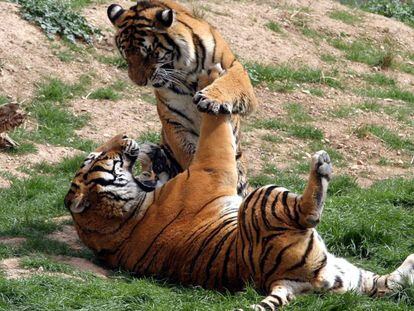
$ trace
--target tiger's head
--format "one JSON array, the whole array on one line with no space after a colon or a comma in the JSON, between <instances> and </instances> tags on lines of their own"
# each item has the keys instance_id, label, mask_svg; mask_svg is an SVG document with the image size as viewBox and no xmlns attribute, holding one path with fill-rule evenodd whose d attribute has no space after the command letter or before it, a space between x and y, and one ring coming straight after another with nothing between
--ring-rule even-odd
<instances>
[{"instance_id":1,"label":"tiger's head","mask_svg":"<svg viewBox=\"0 0 414 311\"><path fill-rule=\"evenodd\" d=\"M205 23L193 17L191 12L170 0L155 0L143 1L139 0L137 4L128 9L124 9L120 5L114 4L110 5L107 11L108 17L116 29L115 42L120 53L126 60L128 64L128 73L132 81L141 86L150 85L156 88L169 87L169 84L174 84L179 87L187 87L185 81L189 73L197 70L198 66L196 58L198 53L196 45L193 41L194 35L193 30L185 23L190 20L194 23ZM185 18L186 22L181 19Z\"/></svg>"},{"instance_id":2,"label":"tiger's head","mask_svg":"<svg viewBox=\"0 0 414 311\"><path fill-rule=\"evenodd\" d=\"M70 189L65 198L65 205L70 211L75 222L82 230L90 232L108 233L120 227L128 217L137 207L137 199L143 191L141 183L135 179L133 173L133 168L138 155L139 149L138 145L134 140L130 139L125 135L117 135L106 143L98 148L86 158L72 181Z\"/></svg>"}]
</instances>

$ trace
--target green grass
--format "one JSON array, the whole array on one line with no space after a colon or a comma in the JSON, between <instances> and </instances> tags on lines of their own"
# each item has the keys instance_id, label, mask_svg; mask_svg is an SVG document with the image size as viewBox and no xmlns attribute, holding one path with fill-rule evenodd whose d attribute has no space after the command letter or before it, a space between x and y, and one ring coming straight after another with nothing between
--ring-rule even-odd
<instances>
[{"instance_id":1,"label":"green grass","mask_svg":"<svg viewBox=\"0 0 414 311\"><path fill-rule=\"evenodd\" d=\"M147 131L148 132L141 133L137 140L140 142L150 142L155 144L159 144L161 139L160 133L159 132Z\"/></svg>"},{"instance_id":2,"label":"green grass","mask_svg":"<svg viewBox=\"0 0 414 311\"><path fill-rule=\"evenodd\" d=\"M306 25L305 25L300 28L300 29L303 35L309 38L314 40L318 40L323 38L323 36L321 33L314 29L310 28Z\"/></svg>"},{"instance_id":3,"label":"green grass","mask_svg":"<svg viewBox=\"0 0 414 311\"><path fill-rule=\"evenodd\" d=\"M299 103L287 103L284 107L284 108L287 112L289 119L290 119L295 122L304 122L311 121L312 119L304 107Z\"/></svg>"},{"instance_id":4,"label":"green grass","mask_svg":"<svg viewBox=\"0 0 414 311\"><path fill-rule=\"evenodd\" d=\"M315 96L322 97L324 96L324 93L322 89L316 88L310 88L309 90L310 94Z\"/></svg>"},{"instance_id":5,"label":"green grass","mask_svg":"<svg viewBox=\"0 0 414 311\"><path fill-rule=\"evenodd\" d=\"M113 89L109 87L102 87L104 88L100 88L92 92L89 97L90 99L105 100L117 101L118 100L121 98L121 95Z\"/></svg>"},{"instance_id":6,"label":"green grass","mask_svg":"<svg viewBox=\"0 0 414 311\"><path fill-rule=\"evenodd\" d=\"M380 73L376 73L372 74L367 74L363 76L364 80L372 84L376 84L376 85L393 87L396 86L396 81L392 78Z\"/></svg>"},{"instance_id":7,"label":"green grass","mask_svg":"<svg viewBox=\"0 0 414 311\"><path fill-rule=\"evenodd\" d=\"M265 24L265 27L274 32L279 33L283 33L282 28L278 23L271 21L270 21Z\"/></svg>"},{"instance_id":8,"label":"green grass","mask_svg":"<svg viewBox=\"0 0 414 311\"><path fill-rule=\"evenodd\" d=\"M24 143L19 143L19 146L16 148L6 149L1 151L12 155L22 155L26 154L33 153L37 152L38 149L37 148L33 143L29 142L22 142Z\"/></svg>"},{"instance_id":9,"label":"green grass","mask_svg":"<svg viewBox=\"0 0 414 311\"><path fill-rule=\"evenodd\" d=\"M333 19L339 20L349 25L354 25L359 23L362 21L361 17L355 14L355 12L353 12L354 14L349 13L348 11L340 10L335 10L331 12L330 11L329 17Z\"/></svg>"},{"instance_id":10,"label":"green grass","mask_svg":"<svg viewBox=\"0 0 414 311\"><path fill-rule=\"evenodd\" d=\"M334 55L330 54L321 54L320 57L322 61L329 63L333 63L337 62L337 58Z\"/></svg>"},{"instance_id":11,"label":"green grass","mask_svg":"<svg viewBox=\"0 0 414 311\"><path fill-rule=\"evenodd\" d=\"M278 130L286 132L288 134L302 139L319 140L323 139L323 132L319 129L313 126L305 124L300 124L282 121L274 118L268 119L262 119L254 121L251 126L258 129L274 130Z\"/></svg>"},{"instance_id":12,"label":"green grass","mask_svg":"<svg viewBox=\"0 0 414 311\"><path fill-rule=\"evenodd\" d=\"M392 131L383 126L375 125L371 124L367 124L360 127L355 130L355 134L360 138L366 137L371 134L377 137L385 143L389 147L396 150L403 150L414 151L414 141L411 139L402 138Z\"/></svg>"},{"instance_id":13,"label":"green grass","mask_svg":"<svg viewBox=\"0 0 414 311\"><path fill-rule=\"evenodd\" d=\"M400 1L376 0L341 0L341 3L356 7L369 12L379 14L388 17L396 19L401 21L414 28L414 0Z\"/></svg>"},{"instance_id":14,"label":"green grass","mask_svg":"<svg viewBox=\"0 0 414 311\"><path fill-rule=\"evenodd\" d=\"M336 118L346 118L356 113L356 111L354 107L352 106L348 106L342 105L338 107L333 109L329 112L329 115Z\"/></svg>"},{"instance_id":15,"label":"green grass","mask_svg":"<svg viewBox=\"0 0 414 311\"><path fill-rule=\"evenodd\" d=\"M351 42L344 41L342 38L332 38L328 40L331 45L340 50L344 51L347 59L356 62L364 63L373 66L378 66L382 68L386 68L391 67L394 59L394 53L389 49L382 49L374 44L372 41L365 39L357 39Z\"/></svg>"},{"instance_id":16,"label":"green grass","mask_svg":"<svg viewBox=\"0 0 414 311\"><path fill-rule=\"evenodd\" d=\"M280 143L284 140L282 138L274 134L264 134L261 138L266 141L268 142L275 143Z\"/></svg>"},{"instance_id":17,"label":"green grass","mask_svg":"<svg viewBox=\"0 0 414 311\"><path fill-rule=\"evenodd\" d=\"M87 114L75 115L68 109L67 102L72 99L85 93L86 89L90 82L89 76L82 76L79 82L74 84L68 84L58 79L53 78L44 82L39 85L35 99L25 107L27 112L37 121L37 128L31 131L18 128L9 135L18 142L29 143L35 142L42 143L49 143L54 145L67 146L83 150L87 150L93 146L92 142L87 140L79 139L74 131L81 128L87 124L89 117Z\"/></svg>"},{"instance_id":18,"label":"green grass","mask_svg":"<svg viewBox=\"0 0 414 311\"><path fill-rule=\"evenodd\" d=\"M9 100L6 96L0 95L0 105L1 105L5 104L9 102Z\"/></svg>"},{"instance_id":19,"label":"green grass","mask_svg":"<svg viewBox=\"0 0 414 311\"><path fill-rule=\"evenodd\" d=\"M341 83L336 77L336 73L325 73L318 69L308 68L310 67L295 68L285 65L276 66L268 65L264 65L257 63L248 63L246 66L253 84L257 85L261 83L265 83L270 87L271 87L279 82L292 85L294 83L303 83L324 84L332 87L339 88L341 87Z\"/></svg>"},{"instance_id":20,"label":"green grass","mask_svg":"<svg viewBox=\"0 0 414 311\"><path fill-rule=\"evenodd\" d=\"M97 60L102 63L106 64L111 65L120 69L127 69L128 67L128 65L126 61L120 56L112 56L96 55Z\"/></svg>"},{"instance_id":21,"label":"green grass","mask_svg":"<svg viewBox=\"0 0 414 311\"><path fill-rule=\"evenodd\" d=\"M364 89L358 90L358 93L362 95L374 98L391 99L404 101L411 104L414 104L414 93L404 90L401 89L397 86L393 87L385 88L373 88L369 87Z\"/></svg>"}]
</instances>

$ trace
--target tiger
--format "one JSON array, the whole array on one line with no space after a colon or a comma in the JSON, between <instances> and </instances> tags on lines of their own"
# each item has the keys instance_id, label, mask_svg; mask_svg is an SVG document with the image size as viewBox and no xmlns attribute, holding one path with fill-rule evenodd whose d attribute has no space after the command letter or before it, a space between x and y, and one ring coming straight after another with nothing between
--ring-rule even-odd
<instances>
[{"instance_id":1,"label":"tiger","mask_svg":"<svg viewBox=\"0 0 414 311\"><path fill-rule=\"evenodd\" d=\"M161 143L173 166L170 169L171 176L186 169L193 159L200 133L201 117L200 112L208 112L212 114L232 114L233 131L238 148L236 153L239 175L238 192L242 197L247 194L246 170L242 162L242 152L240 142L240 117L250 114L258 104L248 73L234 55L226 42L215 28L178 3L168 0L139 1L127 10L116 4L110 5L107 10L108 18L116 28L115 39L116 47L128 65L128 75L133 82L140 86L151 86L154 90L157 103L157 110L161 123ZM225 72L199 90L199 79L203 71L219 63Z\"/></svg>"},{"instance_id":2,"label":"tiger","mask_svg":"<svg viewBox=\"0 0 414 311\"><path fill-rule=\"evenodd\" d=\"M154 276L187 285L194 285L217 290L241 291L248 283L253 283L255 288L266 295L261 301L251 307L255 310L275 310L287 304L302 293L319 292L343 293L352 291L378 297L399 290L402 286L414 284L414 254L409 255L398 269L384 276L357 267L345 259L337 257L328 251L316 227L320 221L330 179L332 175L332 165L329 155L324 151L316 152L311 159L308 181L302 194L296 194L281 186L269 185L254 189L245 199L237 195L237 165L236 158L237 146L234 138L230 115L202 113L200 136L193 160L187 169L158 187L149 189L134 177L134 166L141 153L157 147L149 148L121 134L113 138L88 156L76 174L65 198L65 205L71 213L79 237L108 267L125 269L138 276ZM153 163L157 174L163 174L165 159L163 153L155 152L147 155Z\"/></svg>"}]
</instances>

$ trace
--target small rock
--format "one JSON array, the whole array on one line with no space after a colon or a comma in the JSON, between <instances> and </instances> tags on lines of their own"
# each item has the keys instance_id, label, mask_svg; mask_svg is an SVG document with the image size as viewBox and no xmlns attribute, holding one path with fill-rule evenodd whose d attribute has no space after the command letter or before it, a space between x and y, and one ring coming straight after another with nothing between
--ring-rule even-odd
<instances>
[{"instance_id":1,"label":"small rock","mask_svg":"<svg viewBox=\"0 0 414 311\"><path fill-rule=\"evenodd\" d=\"M357 160L357 164L359 165L363 165L364 164L362 160L358 159L360 160Z\"/></svg>"}]
</instances>

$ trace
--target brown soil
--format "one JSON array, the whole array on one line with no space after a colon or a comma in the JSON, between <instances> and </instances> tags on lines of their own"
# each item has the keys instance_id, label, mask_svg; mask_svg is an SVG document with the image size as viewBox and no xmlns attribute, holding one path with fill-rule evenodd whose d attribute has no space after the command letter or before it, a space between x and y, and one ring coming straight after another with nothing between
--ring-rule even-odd
<instances>
[{"instance_id":1,"label":"brown soil","mask_svg":"<svg viewBox=\"0 0 414 311\"><path fill-rule=\"evenodd\" d=\"M0 237L0 244L6 245L17 246L18 246L25 242L26 240L25 238L17 237Z\"/></svg>"},{"instance_id":2,"label":"brown soil","mask_svg":"<svg viewBox=\"0 0 414 311\"><path fill-rule=\"evenodd\" d=\"M78 280L83 281L83 279L77 276L70 275L65 273L57 272L49 272L44 270L42 266L37 269L27 269L21 267L21 258L8 258L0 261L0 269L4 272L6 279L14 279L27 278L32 276L41 274L65 278L69 278ZM91 273L100 278L105 278L109 275L108 271L84 259L80 258L61 256L55 256L51 258L57 262L67 264L78 270Z\"/></svg>"},{"instance_id":3,"label":"brown soil","mask_svg":"<svg viewBox=\"0 0 414 311\"><path fill-rule=\"evenodd\" d=\"M47 238L61 242L67 244L71 249L76 250L81 250L85 248L85 247L79 239L78 235L73 225L64 225L62 229L58 231L56 231L46 236Z\"/></svg>"}]
</instances>

